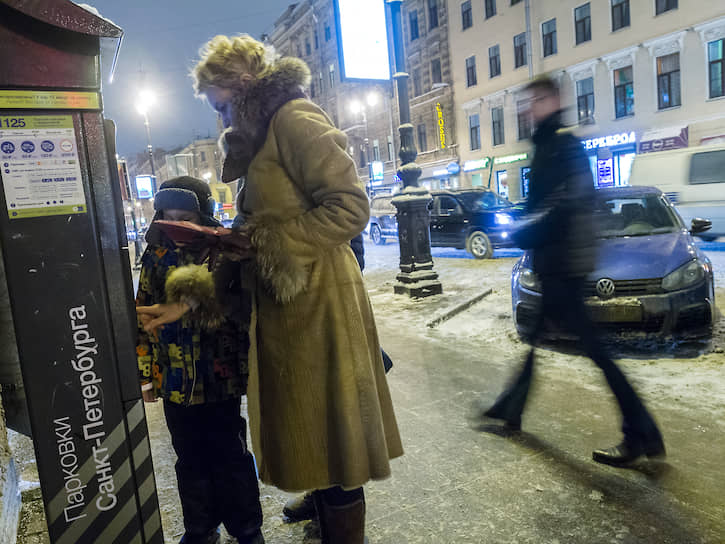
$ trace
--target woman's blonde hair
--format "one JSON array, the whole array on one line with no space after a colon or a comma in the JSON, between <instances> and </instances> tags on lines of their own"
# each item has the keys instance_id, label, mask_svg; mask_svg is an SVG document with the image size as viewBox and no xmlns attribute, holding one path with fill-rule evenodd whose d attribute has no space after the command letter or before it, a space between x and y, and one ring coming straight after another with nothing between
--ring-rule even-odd
<instances>
[{"instance_id":1,"label":"woman's blonde hair","mask_svg":"<svg viewBox=\"0 0 725 544\"><path fill-rule=\"evenodd\" d=\"M194 88L197 95L204 94L207 89L211 87L231 88L235 89L240 87L245 80L262 78L269 72L278 56L275 52L273 47L266 45L246 34L233 37L218 35L213 38L200 49L200 59L193 69L191 74L194 81Z\"/></svg>"}]
</instances>

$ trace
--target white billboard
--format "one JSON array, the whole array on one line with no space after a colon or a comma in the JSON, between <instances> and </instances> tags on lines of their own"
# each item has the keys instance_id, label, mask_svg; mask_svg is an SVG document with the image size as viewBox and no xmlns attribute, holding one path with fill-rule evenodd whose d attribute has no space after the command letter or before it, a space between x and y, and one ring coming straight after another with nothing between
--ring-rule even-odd
<instances>
[{"instance_id":1,"label":"white billboard","mask_svg":"<svg viewBox=\"0 0 725 544\"><path fill-rule=\"evenodd\" d=\"M347 80L390 80L390 64L385 0L334 0L337 33L342 77Z\"/></svg>"}]
</instances>

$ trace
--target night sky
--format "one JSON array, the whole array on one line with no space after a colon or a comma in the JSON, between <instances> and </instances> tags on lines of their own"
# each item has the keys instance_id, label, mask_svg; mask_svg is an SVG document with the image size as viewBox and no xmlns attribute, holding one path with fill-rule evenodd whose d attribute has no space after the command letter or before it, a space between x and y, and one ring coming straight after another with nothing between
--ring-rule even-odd
<instances>
[{"instance_id":1,"label":"night sky","mask_svg":"<svg viewBox=\"0 0 725 544\"><path fill-rule=\"evenodd\" d=\"M104 83L105 116L116 121L118 128L118 153L123 156L132 156L145 149L146 140L142 117L137 112L133 104L140 88L147 86L157 92L159 98L158 105L149 114L153 147L171 148L189 143L196 137L216 137L216 118L211 109L203 102L195 98L188 73L196 58L200 46L216 34L229 34L248 33L257 38L267 31L293 0L92 0L86 2L123 29L125 33L113 84Z\"/></svg>"}]
</instances>

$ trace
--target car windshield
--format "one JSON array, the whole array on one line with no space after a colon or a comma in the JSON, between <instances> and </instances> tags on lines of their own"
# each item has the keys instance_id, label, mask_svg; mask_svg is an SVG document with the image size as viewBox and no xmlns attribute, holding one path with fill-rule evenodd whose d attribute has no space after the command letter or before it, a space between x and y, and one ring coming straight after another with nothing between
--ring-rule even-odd
<instances>
[{"instance_id":1,"label":"car windshield","mask_svg":"<svg viewBox=\"0 0 725 544\"><path fill-rule=\"evenodd\" d=\"M675 232L680 228L679 222L674 212L666 203L663 197L658 195L647 195L649 196L598 199L595 206L595 225L599 237L604 238L639 236Z\"/></svg>"},{"instance_id":2,"label":"car windshield","mask_svg":"<svg viewBox=\"0 0 725 544\"><path fill-rule=\"evenodd\" d=\"M474 193L464 193L458 196L463 202L465 207L474 212L479 212L498 208L511 207L513 204L509 201L499 196L492 192L476 192Z\"/></svg>"}]
</instances>

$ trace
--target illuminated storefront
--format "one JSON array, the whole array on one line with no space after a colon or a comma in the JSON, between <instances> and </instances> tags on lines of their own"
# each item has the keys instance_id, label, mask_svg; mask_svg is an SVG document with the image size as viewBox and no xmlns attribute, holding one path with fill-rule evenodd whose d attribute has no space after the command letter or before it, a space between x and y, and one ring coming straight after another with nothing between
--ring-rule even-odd
<instances>
[{"instance_id":1,"label":"illuminated storefront","mask_svg":"<svg viewBox=\"0 0 725 544\"><path fill-rule=\"evenodd\" d=\"M584 140L582 144L588 156L595 184L599 187L627 186L632 165L637 149L637 143L635 131L616 134Z\"/></svg>"}]
</instances>

